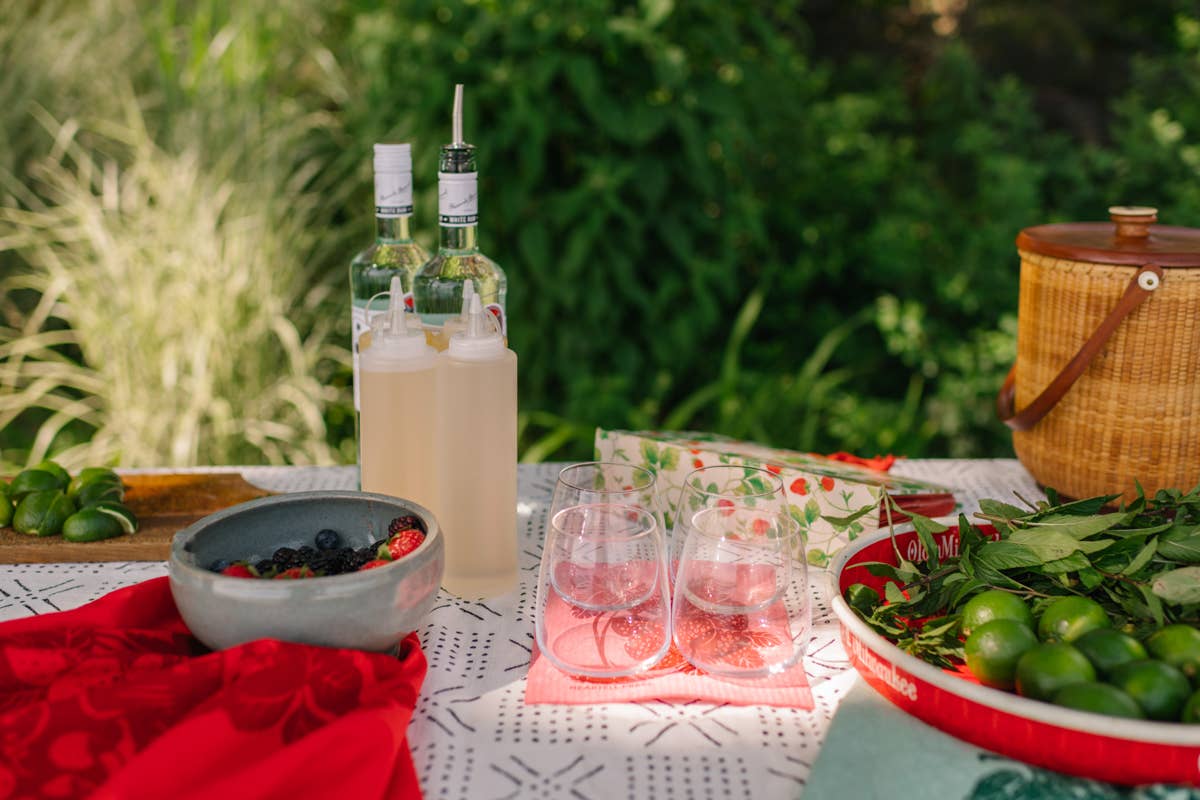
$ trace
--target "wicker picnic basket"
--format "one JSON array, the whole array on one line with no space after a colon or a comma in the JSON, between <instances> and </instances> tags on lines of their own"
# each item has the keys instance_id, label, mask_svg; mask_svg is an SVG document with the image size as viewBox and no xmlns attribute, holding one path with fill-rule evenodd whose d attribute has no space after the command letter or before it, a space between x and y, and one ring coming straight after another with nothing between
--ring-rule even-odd
<instances>
[{"instance_id":1,"label":"wicker picnic basket","mask_svg":"<svg viewBox=\"0 0 1200 800\"><path fill-rule=\"evenodd\" d=\"M1200 229L1156 225L1157 210L1143 207L1109 208L1111 222L1042 225L1023 230L1016 239L1021 263L1016 362L997 398L997 412L1012 430L1015 453L1036 480L1070 498L1121 493L1126 501L1136 496L1135 480L1150 494L1161 488L1189 489L1200 483Z\"/></svg>"}]
</instances>

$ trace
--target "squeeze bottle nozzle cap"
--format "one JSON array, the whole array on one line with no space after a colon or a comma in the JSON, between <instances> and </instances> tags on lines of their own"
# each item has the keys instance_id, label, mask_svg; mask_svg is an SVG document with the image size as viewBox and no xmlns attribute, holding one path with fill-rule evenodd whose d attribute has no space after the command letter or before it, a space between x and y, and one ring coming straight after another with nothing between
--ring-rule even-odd
<instances>
[{"instance_id":1,"label":"squeeze bottle nozzle cap","mask_svg":"<svg viewBox=\"0 0 1200 800\"><path fill-rule=\"evenodd\" d=\"M484 309L478 294L473 294L470 300L470 306L465 320L466 326L465 330L455 334L451 337L448 351L451 357L467 360L489 360L501 356L506 350L503 337L499 329L498 322L494 315Z\"/></svg>"},{"instance_id":2,"label":"squeeze bottle nozzle cap","mask_svg":"<svg viewBox=\"0 0 1200 800\"><path fill-rule=\"evenodd\" d=\"M393 275L390 286L388 310L371 319L372 340L368 350L387 357L404 358L422 355L429 349L424 334L418 327L410 328L400 278Z\"/></svg>"},{"instance_id":3,"label":"squeeze bottle nozzle cap","mask_svg":"<svg viewBox=\"0 0 1200 800\"><path fill-rule=\"evenodd\" d=\"M464 324L467 320L471 309L471 299L475 294L474 282L469 278L463 282L462 297L462 304L460 313Z\"/></svg>"}]
</instances>

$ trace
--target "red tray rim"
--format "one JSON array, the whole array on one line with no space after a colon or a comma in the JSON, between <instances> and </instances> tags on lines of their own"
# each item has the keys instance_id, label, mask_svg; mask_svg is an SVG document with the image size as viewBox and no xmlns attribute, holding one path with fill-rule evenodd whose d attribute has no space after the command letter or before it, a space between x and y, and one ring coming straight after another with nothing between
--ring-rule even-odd
<instances>
[{"instance_id":1,"label":"red tray rim","mask_svg":"<svg viewBox=\"0 0 1200 800\"><path fill-rule=\"evenodd\" d=\"M827 574L833 609L841 624L883 658L937 688L981 705L1051 726L1080 732L1087 735L1172 746L1200 747L1200 725L1125 719L1065 708L1027 698L967 681L906 653L867 626L848 605L840 594L841 575L849 561L863 549L889 538L890 533L886 530L855 541L842 550L835 558ZM897 535L914 534L911 525L897 526ZM1103 721L1104 733L1097 731L1097 721ZM852 659L856 671L863 672Z\"/></svg>"}]
</instances>

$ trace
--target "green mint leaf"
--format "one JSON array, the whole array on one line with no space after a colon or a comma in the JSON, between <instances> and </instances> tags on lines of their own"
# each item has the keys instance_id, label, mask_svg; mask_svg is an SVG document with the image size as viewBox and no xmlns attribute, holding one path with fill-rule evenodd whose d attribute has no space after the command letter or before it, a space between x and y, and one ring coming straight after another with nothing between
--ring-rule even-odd
<instances>
[{"instance_id":1,"label":"green mint leaf","mask_svg":"<svg viewBox=\"0 0 1200 800\"><path fill-rule=\"evenodd\" d=\"M1136 573L1148 565L1158 550L1159 539L1150 538L1142 548L1127 566L1119 572L1120 574L1127 575L1131 575Z\"/></svg>"},{"instance_id":2,"label":"green mint leaf","mask_svg":"<svg viewBox=\"0 0 1200 800\"><path fill-rule=\"evenodd\" d=\"M987 542L980 546L973 559L975 564L998 570L1039 566L1045 561L1032 550L1024 545L1007 540L992 542Z\"/></svg>"},{"instance_id":3,"label":"green mint leaf","mask_svg":"<svg viewBox=\"0 0 1200 800\"><path fill-rule=\"evenodd\" d=\"M1062 574L1074 572L1087 569L1091 567L1091 563L1083 553L1076 551L1063 558L1046 562L1043 566L1043 571L1049 574Z\"/></svg>"},{"instance_id":4,"label":"green mint leaf","mask_svg":"<svg viewBox=\"0 0 1200 800\"><path fill-rule=\"evenodd\" d=\"M1056 532L1064 534L1076 539L1083 539L1101 532L1127 521L1128 516L1120 514L1111 514L1092 516L1082 516L1070 514L1061 514L1055 513L1040 518L1035 521L1031 521L1027 524L1042 533L1051 532Z\"/></svg>"},{"instance_id":5,"label":"green mint leaf","mask_svg":"<svg viewBox=\"0 0 1200 800\"><path fill-rule=\"evenodd\" d=\"M1006 521L1010 521L1016 519L1021 519L1030 516L1032 512L1028 509L1024 509L1010 504L995 500L989 499L982 499L980 502L980 509L983 515L1002 519Z\"/></svg>"},{"instance_id":6,"label":"green mint leaf","mask_svg":"<svg viewBox=\"0 0 1200 800\"><path fill-rule=\"evenodd\" d=\"M1200 564L1200 526L1175 525L1158 538L1158 554L1167 559L1187 564Z\"/></svg>"},{"instance_id":7,"label":"green mint leaf","mask_svg":"<svg viewBox=\"0 0 1200 800\"><path fill-rule=\"evenodd\" d=\"M1151 585L1151 589L1154 595L1169 604L1178 605L1200 603L1200 566L1189 566L1163 572L1156 576Z\"/></svg>"}]
</instances>

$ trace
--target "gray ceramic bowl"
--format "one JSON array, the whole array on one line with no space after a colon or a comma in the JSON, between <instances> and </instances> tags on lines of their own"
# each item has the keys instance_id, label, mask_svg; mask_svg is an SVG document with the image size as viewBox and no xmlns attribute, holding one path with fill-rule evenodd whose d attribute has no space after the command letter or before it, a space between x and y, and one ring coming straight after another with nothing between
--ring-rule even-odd
<instances>
[{"instance_id":1,"label":"gray ceramic bowl","mask_svg":"<svg viewBox=\"0 0 1200 800\"><path fill-rule=\"evenodd\" d=\"M171 590L181 615L193 634L210 648L221 649L262 638L373 651L391 651L403 637L420 626L435 601L444 568L444 540L437 523L430 511L414 503L383 495L351 491L317 491L276 495L255 500L211 514L175 534L168 564ZM316 532L328 527L341 533L344 545L359 548L386 537L389 521L405 513L418 516L425 523L427 538L414 552L388 565L341 575L294 580L270 580L229 577L206 568L219 559L254 561L270 557L278 547L312 545Z\"/></svg>"}]
</instances>

